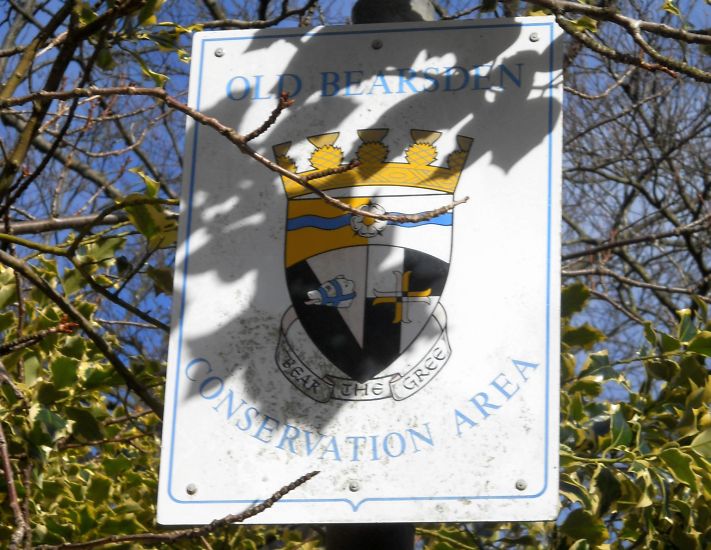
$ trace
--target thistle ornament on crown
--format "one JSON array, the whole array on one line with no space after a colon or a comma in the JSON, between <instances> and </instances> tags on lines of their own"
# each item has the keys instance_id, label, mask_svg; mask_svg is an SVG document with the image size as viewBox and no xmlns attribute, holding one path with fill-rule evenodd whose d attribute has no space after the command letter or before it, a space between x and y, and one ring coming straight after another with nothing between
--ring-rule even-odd
<instances>
[{"instance_id":1,"label":"thistle ornament on crown","mask_svg":"<svg viewBox=\"0 0 711 550\"><path fill-rule=\"evenodd\" d=\"M359 165L348 171L329 175L313 180L311 184L323 191L360 186L393 186L422 188L452 194L456 188L474 139L463 135L457 135L458 149L447 156L446 167L433 165L438 155L435 143L441 136L442 132L423 130L411 130L412 143L405 151L406 162L387 162L388 148L382 141L389 129L366 129L357 131L362 142L356 153ZM312 169L301 172L296 172L296 163L287 155L292 142L286 142L273 147L277 165L303 176L345 165L343 150L336 145L340 132L334 132L307 137L308 141L315 147L309 159ZM282 180L288 199L310 194L309 190L283 175Z\"/></svg>"}]
</instances>

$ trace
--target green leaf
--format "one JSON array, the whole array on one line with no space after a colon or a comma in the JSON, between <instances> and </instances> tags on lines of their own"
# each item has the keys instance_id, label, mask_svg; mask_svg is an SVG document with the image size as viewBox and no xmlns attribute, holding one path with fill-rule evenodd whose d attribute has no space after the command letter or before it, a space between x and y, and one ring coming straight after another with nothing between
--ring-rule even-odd
<instances>
[{"instance_id":1,"label":"green leaf","mask_svg":"<svg viewBox=\"0 0 711 550\"><path fill-rule=\"evenodd\" d=\"M65 269L62 279L62 285L64 290L64 294L68 296L80 290L86 281L78 270L74 268Z\"/></svg>"},{"instance_id":2,"label":"green leaf","mask_svg":"<svg viewBox=\"0 0 711 550\"><path fill-rule=\"evenodd\" d=\"M147 239L151 248L163 248L171 245L176 242L177 234L177 223L168 216L159 205L151 204L136 204L125 207L125 209L131 221L138 231L142 233ZM142 200L148 198L144 195L133 194L126 198L128 199Z\"/></svg>"},{"instance_id":3,"label":"green leaf","mask_svg":"<svg viewBox=\"0 0 711 550\"><path fill-rule=\"evenodd\" d=\"M158 87L163 87L169 79L169 77L163 74L157 72L150 68L144 60L137 54L129 50L123 50L130 54L139 64L144 75L150 78Z\"/></svg>"},{"instance_id":4,"label":"green leaf","mask_svg":"<svg viewBox=\"0 0 711 550\"><path fill-rule=\"evenodd\" d=\"M121 379L116 374L114 370L106 367L90 367L85 370L83 385L86 389L96 389L105 386L110 386L121 382Z\"/></svg>"},{"instance_id":5,"label":"green leaf","mask_svg":"<svg viewBox=\"0 0 711 550\"><path fill-rule=\"evenodd\" d=\"M86 347L85 340L79 335L75 334L64 339L63 345L60 350L63 355L78 359L82 359Z\"/></svg>"},{"instance_id":6,"label":"green leaf","mask_svg":"<svg viewBox=\"0 0 711 550\"><path fill-rule=\"evenodd\" d=\"M702 387L706 385L707 376L707 371L702 357L697 355L691 356L687 355L680 360L681 371L684 377L692 382L697 386Z\"/></svg>"},{"instance_id":7,"label":"green leaf","mask_svg":"<svg viewBox=\"0 0 711 550\"><path fill-rule=\"evenodd\" d=\"M82 437L88 441L96 441L102 439L103 435L101 427L92 413L88 410L84 408L68 407L65 412L69 418L74 421L73 433Z\"/></svg>"},{"instance_id":8,"label":"green leaf","mask_svg":"<svg viewBox=\"0 0 711 550\"><path fill-rule=\"evenodd\" d=\"M159 182L155 180L146 174L138 167L134 167L129 169L129 171L138 175L143 181L146 187L146 195L153 198L157 197L158 192L160 188Z\"/></svg>"},{"instance_id":9,"label":"green leaf","mask_svg":"<svg viewBox=\"0 0 711 550\"><path fill-rule=\"evenodd\" d=\"M628 446L632 440L633 432L626 420L622 410L618 409L610 418L610 426L612 437L610 447Z\"/></svg>"},{"instance_id":10,"label":"green leaf","mask_svg":"<svg viewBox=\"0 0 711 550\"><path fill-rule=\"evenodd\" d=\"M577 392L570 397L570 404L568 412L568 417L573 421L578 422L582 421L585 417L584 406L581 394Z\"/></svg>"},{"instance_id":11,"label":"green leaf","mask_svg":"<svg viewBox=\"0 0 711 550\"><path fill-rule=\"evenodd\" d=\"M105 71L109 71L115 68L117 64L113 56L110 48L101 48L97 55L97 63L98 67Z\"/></svg>"},{"instance_id":12,"label":"green leaf","mask_svg":"<svg viewBox=\"0 0 711 550\"><path fill-rule=\"evenodd\" d=\"M574 354L568 353L561 353L561 381L564 382L569 380L573 378L575 374L576 364L576 359Z\"/></svg>"},{"instance_id":13,"label":"green leaf","mask_svg":"<svg viewBox=\"0 0 711 550\"><path fill-rule=\"evenodd\" d=\"M692 449L708 459L711 459L711 427L702 432L697 435L692 441L690 445Z\"/></svg>"},{"instance_id":14,"label":"green leaf","mask_svg":"<svg viewBox=\"0 0 711 550\"><path fill-rule=\"evenodd\" d=\"M586 376L578 379L569 386L568 391L571 393L580 392L586 395L592 396L594 397L600 394L602 389L602 385L597 377L591 376Z\"/></svg>"},{"instance_id":15,"label":"green leaf","mask_svg":"<svg viewBox=\"0 0 711 550\"><path fill-rule=\"evenodd\" d=\"M64 434L67 423L63 418L43 407L39 404L36 404L31 407L29 419L32 423L32 427L30 435L30 440L37 445L50 445Z\"/></svg>"},{"instance_id":16,"label":"green leaf","mask_svg":"<svg viewBox=\"0 0 711 550\"><path fill-rule=\"evenodd\" d=\"M570 513L560 528L560 532L576 541L583 539L594 545L602 544L608 537L608 532L604 524L601 519L582 509L576 509Z\"/></svg>"},{"instance_id":17,"label":"green leaf","mask_svg":"<svg viewBox=\"0 0 711 550\"><path fill-rule=\"evenodd\" d=\"M41 375L42 369L39 359L36 354L30 353L23 358L24 376L24 380L27 385L31 386L38 380Z\"/></svg>"},{"instance_id":18,"label":"green leaf","mask_svg":"<svg viewBox=\"0 0 711 550\"><path fill-rule=\"evenodd\" d=\"M144 506L130 499L123 502L119 505L113 509L116 514L139 513L144 510Z\"/></svg>"},{"instance_id":19,"label":"green leaf","mask_svg":"<svg viewBox=\"0 0 711 550\"><path fill-rule=\"evenodd\" d=\"M621 485L612 471L604 465L601 465L595 475L593 481L593 486L600 496L598 503L597 515L601 516L605 515L613 503L617 501L622 495Z\"/></svg>"},{"instance_id":20,"label":"green leaf","mask_svg":"<svg viewBox=\"0 0 711 550\"><path fill-rule=\"evenodd\" d=\"M690 487L694 490L697 490L697 482L696 477L691 468L692 459L677 448L669 448L662 451L659 455L661 459L669 468L674 478Z\"/></svg>"},{"instance_id":21,"label":"green leaf","mask_svg":"<svg viewBox=\"0 0 711 550\"><path fill-rule=\"evenodd\" d=\"M41 489L43 496L51 499L55 499L59 496L64 493L66 487L65 486L63 480L46 480L42 482Z\"/></svg>"},{"instance_id":22,"label":"green leaf","mask_svg":"<svg viewBox=\"0 0 711 550\"><path fill-rule=\"evenodd\" d=\"M83 2L78 2L74 5L73 10L82 25L83 26L96 20L97 16L96 12L90 8L90 2L85 2L81 1Z\"/></svg>"},{"instance_id":23,"label":"green leaf","mask_svg":"<svg viewBox=\"0 0 711 550\"><path fill-rule=\"evenodd\" d=\"M578 327L566 327L563 332L562 339L565 344L575 347L580 347L586 350L592 348L595 344L604 340L605 336L602 332L587 323Z\"/></svg>"},{"instance_id":24,"label":"green leaf","mask_svg":"<svg viewBox=\"0 0 711 550\"><path fill-rule=\"evenodd\" d=\"M657 341L656 332L655 332L651 322L648 321L644 323L644 334L646 339L651 346L657 346Z\"/></svg>"},{"instance_id":25,"label":"green leaf","mask_svg":"<svg viewBox=\"0 0 711 550\"><path fill-rule=\"evenodd\" d=\"M74 358L63 356L58 356L50 365L50 370L52 374L52 380L55 386L59 389L73 385L77 381L78 375L79 361Z\"/></svg>"},{"instance_id":26,"label":"green leaf","mask_svg":"<svg viewBox=\"0 0 711 550\"><path fill-rule=\"evenodd\" d=\"M103 238L94 243L86 246L86 256L89 262L104 262L110 260L114 260L118 249L122 248L125 243L125 239L121 237L109 237L107 238Z\"/></svg>"},{"instance_id":27,"label":"green leaf","mask_svg":"<svg viewBox=\"0 0 711 550\"><path fill-rule=\"evenodd\" d=\"M133 465L132 461L125 457L121 456L115 458L106 458L103 462L104 468L107 474L112 477L116 477L121 473L129 469Z\"/></svg>"},{"instance_id":28,"label":"green leaf","mask_svg":"<svg viewBox=\"0 0 711 550\"><path fill-rule=\"evenodd\" d=\"M576 27L581 31L589 31L595 33L598 27L598 22L597 20L587 16L583 16L573 22Z\"/></svg>"},{"instance_id":29,"label":"green leaf","mask_svg":"<svg viewBox=\"0 0 711 550\"><path fill-rule=\"evenodd\" d=\"M68 391L63 391L56 388L54 384L47 382L40 382L37 387L37 401L45 405L50 405L68 396Z\"/></svg>"},{"instance_id":30,"label":"green leaf","mask_svg":"<svg viewBox=\"0 0 711 550\"><path fill-rule=\"evenodd\" d=\"M693 321L693 312L689 309L678 310L677 313L680 318L678 326L678 338L681 342L688 343L697 333L697 329Z\"/></svg>"},{"instance_id":31,"label":"green leaf","mask_svg":"<svg viewBox=\"0 0 711 550\"><path fill-rule=\"evenodd\" d=\"M582 283L577 282L563 288L561 296L561 316L567 318L571 317L575 313L582 311L584 308L590 295L590 289Z\"/></svg>"},{"instance_id":32,"label":"green leaf","mask_svg":"<svg viewBox=\"0 0 711 550\"><path fill-rule=\"evenodd\" d=\"M138 24L144 26L153 25L157 23L157 18L155 14L160 8L164 2L164 0L148 0L140 11L138 15Z\"/></svg>"},{"instance_id":33,"label":"green leaf","mask_svg":"<svg viewBox=\"0 0 711 550\"><path fill-rule=\"evenodd\" d=\"M104 532L111 535L116 534L129 534L138 532L143 530L143 526L137 521L134 514L129 514L122 517L106 517L101 524L100 529Z\"/></svg>"},{"instance_id":34,"label":"green leaf","mask_svg":"<svg viewBox=\"0 0 711 550\"><path fill-rule=\"evenodd\" d=\"M707 357L711 357L711 331L704 330L696 334L690 342L687 349L693 352L698 353Z\"/></svg>"},{"instance_id":35,"label":"green leaf","mask_svg":"<svg viewBox=\"0 0 711 550\"><path fill-rule=\"evenodd\" d=\"M672 529L669 537L674 546L675 550L697 550L701 548L698 533L690 533L685 530L683 526L675 524Z\"/></svg>"},{"instance_id":36,"label":"green leaf","mask_svg":"<svg viewBox=\"0 0 711 550\"><path fill-rule=\"evenodd\" d=\"M680 368L678 364L670 359L659 358L661 359L652 359L644 362L644 364L650 374L655 377L662 380L670 381L680 372Z\"/></svg>"},{"instance_id":37,"label":"green leaf","mask_svg":"<svg viewBox=\"0 0 711 550\"><path fill-rule=\"evenodd\" d=\"M662 8L666 11L672 14L677 16L681 16L681 13L677 6L675 5L674 0L665 0L663 5Z\"/></svg>"},{"instance_id":38,"label":"green leaf","mask_svg":"<svg viewBox=\"0 0 711 550\"><path fill-rule=\"evenodd\" d=\"M4 309L10 304L15 302L17 298L14 274L12 270L0 267L0 310Z\"/></svg>"},{"instance_id":39,"label":"green leaf","mask_svg":"<svg viewBox=\"0 0 711 550\"><path fill-rule=\"evenodd\" d=\"M86 502L80 509L79 512L79 520L78 525L80 533L86 533L92 529L96 526L97 522L95 517L94 508L91 503Z\"/></svg>"},{"instance_id":40,"label":"green leaf","mask_svg":"<svg viewBox=\"0 0 711 550\"><path fill-rule=\"evenodd\" d=\"M110 479L99 474L97 474L92 477L87 490L87 497L96 504L100 504L108 498L112 483Z\"/></svg>"},{"instance_id":41,"label":"green leaf","mask_svg":"<svg viewBox=\"0 0 711 550\"><path fill-rule=\"evenodd\" d=\"M171 295L173 290L173 270L169 268L155 268L149 265L145 272L154 283L155 294L165 293L167 295Z\"/></svg>"},{"instance_id":42,"label":"green leaf","mask_svg":"<svg viewBox=\"0 0 711 550\"><path fill-rule=\"evenodd\" d=\"M590 354L587 359L580 374L582 376L601 376L605 379L617 379L620 375L610 364L608 352L607 350L601 350L601 351Z\"/></svg>"},{"instance_id":43,"label":"green leaf","mask_svg":"<svg viewBox=\"0 0 711 550\"><path fill-rule=\"evenodd\" d=\"M677 339L665 333L661 332L659 333L660 339L660 346L663 352L668 352L675 351L681 348L681 342Z\"/></svg>"},{"instance_id":44,"label":"green leaf","mask_svg":"<svg viewBox=\"0 0 711 550\"><path fill-rule=\"evenodd\" d=\"M7 311L7 312L0 314L0 332L4 331L11 327L15 324L16 320L15 314L11 311Z\"/></svg>"},{"instance_id":45,"label":"green leaf","mask_svg":"<svg viewBox=\"0 0 711 550\"><path fill-rule=\"evenodd\" d=\"M586 508L592 508L592 501L587 489L572 478L569 474L561 473L560 480L560 493L573 503L577 502L581 504Z\"/></svg>"}]
</instances>

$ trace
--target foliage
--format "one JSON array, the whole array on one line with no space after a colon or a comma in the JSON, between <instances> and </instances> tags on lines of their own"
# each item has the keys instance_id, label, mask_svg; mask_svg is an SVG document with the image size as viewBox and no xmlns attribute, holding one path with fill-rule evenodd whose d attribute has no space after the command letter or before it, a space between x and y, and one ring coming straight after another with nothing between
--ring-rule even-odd
<instances>
[{"instance_id":1,"label":"foliage","mask_svg":"<svg viewBox=\"0 0 711 550\"><path fill-rule=\"evenodd\" d=\"M155 505L164 379L184 113L211 124L241 151L250 154L245 138L202 118L183 104L190 36L198 30L341 23L347 18L343 3L311 0L301 3L258 1L165 2L158 0L64 1L6 0L0 25L0 218L0 511L0 542L17 548L95 540L103 537L156 532ZM709 364L711 352L709 237L709 90L699 83L710 81L708 8L701 2L571 2L560 0L477 2L454 0L433 3L440 19L553 13L565 30L566 114L561 376L561 513L557 522L430 526L417 528L420 546L429 549L492 548L711 548L711 430ZM320 548L324 530L313 528L252 528L236 525L207 532L198 539L205 548ZM122 547L195 547L195 539L169 542L133 540Z\"/></svg>"}]
</instances>

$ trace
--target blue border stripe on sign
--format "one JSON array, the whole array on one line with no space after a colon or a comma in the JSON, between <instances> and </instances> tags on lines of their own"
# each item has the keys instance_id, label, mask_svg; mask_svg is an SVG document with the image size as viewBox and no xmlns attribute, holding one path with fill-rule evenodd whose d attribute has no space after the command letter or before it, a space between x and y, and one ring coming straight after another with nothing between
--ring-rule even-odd
<instances>
[{"instance_id":1,"label":"blue border stripe on sign","mask_svg":"<svg viewBox=\"0 0 711 550\"><path fill-rule=\"evenodd\" d=\"M549 27L549 48L548 123L547 254L545 308L546 335L545 356L546 360L545 383L544 485L537 494L525 495L516 494L498 495L424 496L367 498L356 502L345 498L304 499L286 498L279 501L276 505L311 503L333 503L342 502L349 505L354 512L367 502L393 502L536 499L545 493L548 488L549 451L550 439L550 367L552 359L550 341L550 332L552 228L553 145L554 103L553 99L554 73L554 23L535 23L478 24L439 28L432 27L403 29L403 28L368 30L313 31L305 33L292 33L266 34L255 36L214 38L201 40L198 67L198 86L195 108L200 111L204 60L206 43L218 41L251 40L309 36L313 38L345 36L349 35L415 32L442 32L456 30L477 29L481 30L506 28ZM185 255L182 273L183 279L179 315L178 340L172 425L168 469L168 495L174 502L182 504L241 504L252 505L260 502L261 498L224 500L181 500L173 495L173 473L180 379L180 367L182 360L187 281L190 251L190 239L192 224L192 214L196 176L196 162L200 125L193 122L193 141L191 151L191 166L188 197L186 230L184 250ZM451 213L447 213L450 219L447 225L451 224Z\"/></svg>"}]
</instances>

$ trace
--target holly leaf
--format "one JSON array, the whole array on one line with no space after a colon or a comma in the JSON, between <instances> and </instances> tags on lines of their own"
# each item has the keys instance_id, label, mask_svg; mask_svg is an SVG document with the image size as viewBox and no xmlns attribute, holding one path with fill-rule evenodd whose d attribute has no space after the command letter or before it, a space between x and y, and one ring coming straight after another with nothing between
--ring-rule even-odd
<instances>
[{"instance_id":1,"label":"holly leaf","mask_svg":"<svg viewBox=\"0 0 711 550\"><path fill-rule=\"evenodd\" d=\"M692 441L690 445L692 449L708 459L711 459L711 427L698 434Z\"/></svg>"},{"instance_id":2,"label":"holly leaf","mask_svg":"<svg viewBox=\"0 0 711 550\"><path fill-rule=\"evenodd\" d=\"M601 331L593 327L587 323L578 327L567 327L563 332L562 338L564 343L570 346L576 347L580 347L584 349L591 349L595 344L604 340L605 336Z\"/></svg>"},{"instance_id":3,"label":"holly leaf","mask_svg":"<svg viewBox=\"0 0 711 550\"><path fill-rule=\"evenodd\" d=\"M173 288L173 271L169 268L155 268L152 266L148 266L146 273L151 280L153 281L156 294L163 293L167 295L172 294Z\"/></svg>"},{"instance_id":4,"label":"holly leaf","mask_svg":"<svg viewBox=\"0 0 711 550\"><path fill-rule=\"evenodd\" d=\"M58 356L50 365L50 369L54 386L60 389L73 385L78 380L78 370L80 362L74 358L63 356Z\"/></svg>"},{"instance_id":5,"label":"holly leaf","mask_svg":"<svg viewBox=\"0 0 711 550\"><path fill-rule=\"evenodd\" d=\"M707 357L711 357L711 331L706 331L704 330L696 334L690 342L687 349L693 352L698 353Z\"/></svg>"},{"instance_id":6,"label":"holly leaf","mask_svg":"<svg viewBox=\"0 0 711 550\"><path fill-rule=\"evenodd\" d=\"M677 16L681 16L681 13L677 6L675 5L674 0L665 0L663 5L662 8L669 13L670 13Z\"/></svg>"},{"instance_id":7,"label":"holly leaf","mask_svg":"<svg viewBox=\"0 0 711 550\"><path fill-rule=\"evenodd\" d=\"M90 481L87 491L87 496L94 504L100 504L108 498L111 489L112 481L108 478L99 474L95 474Z\"/></svg>"},{"instance_id":8,"label":"holly leaf","mask_svg":"<svg viewBox=\"0 0 711 550\"><path fill-rule=\"evenodd\" d=\"M143 181L146 187L146 195L153 198L157 197L158 192L160 188L160 183L146 174L138 167L134 167L129 169L129 171L139 176Z\"/></svg>"},{"instance_id":9,"label":"holly leaf","mask_svg":"<svg viewBox=\"0 0 711 550\"><path fill-rule=\"evenodd\" d=\"M577 282L563 288L561 296L561 316L567 318L571 317L574 314L583 310L590 296L590 289L582 283Z\"/></svg>"},{"instance_id":10,"label":"holly leaf","mask_svg":"<svg viewBox=\"0 0 711 550\"><path fill-rule=\"evenodd\" d=\"M612 439L610 445L610 447L628 446L632 440L633 432L626 420L623 411L618 409L610 418L610 427L612 435Z\"/></svg>"},{"instance_id":11,"label":"holly leaf","mask_svg":"<svg viewBox=\"0 0 711 550\"><path fill-rule=\"evenodd\" d=\"M662 451L659 455L661 459L668 467L674 478L690 487L695 491L697 490L697 482L696 477L691 468L692 459L687 455L683 453L677 448L669 448Z\"/></svg>"},{"instance_id":12,"label":"holly leaf","mask_svg":"<svg viewBox=\"0 0 711 550\"><path fill-rule=\"evenodd\" d=\"M560 531L565 535L576 541L583 539L594 545L602 544L608 537L608 532L604 524L600 518L583 509L576 509L571 512L561 526Z\"/></svg>"},{"instance_id":13,"label":"holly leaf","mask_svg":"<svg viewBox=\"0 0 711 550\"><path fill-rule=\"evenodd\" d=\"M80 436L88 441L96 441L103 438L102 429L94 415L88 409L73 407L68 407L65 412L69 418L74 421L73 433Z\"/></svg>"}]
</instances>

